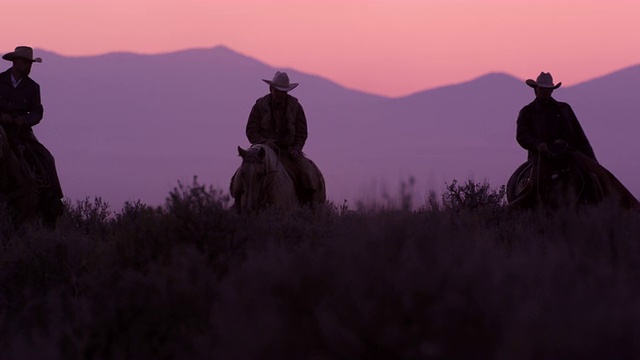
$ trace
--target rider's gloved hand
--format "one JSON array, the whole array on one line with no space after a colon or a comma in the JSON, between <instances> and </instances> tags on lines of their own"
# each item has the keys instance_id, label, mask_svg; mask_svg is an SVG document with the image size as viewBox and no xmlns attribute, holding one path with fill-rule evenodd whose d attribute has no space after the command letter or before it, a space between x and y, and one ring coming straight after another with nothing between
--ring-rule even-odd
<instances>
[{"instance_id":1,"label":"rider's gloved hand","mask_svg":"<svg viewBox=\"0 0 640 360\"><path fill-rule=\"evenodd\" d=\"M0 123L2 124L9 125L13 123L13 119L7 114L6 113L2 113L0 116Z\"/></svg>"},{"instance_id":2,"label":"rider's gloved hand","mask_svg":"<svg viewBox=\"0 0 640 360\"><path fill-rule=\"evenodd\" d=\"M0 117L0 124L9 125L20 126L24 126L26 125L26 121L23 116L19 116L14 118L9 115L5 113L3 113Z\"/></svg>"},{"instance_id":3,"label":"rider's gloved hand","mask_svg":"<svg viewBox=\"0 0 640 360\"><path fill-rule=\"evenodd\" d=\"M13 119L13 124L17 126L26 126L26 124L27 124L25 119L23 116L19 116Z\"/></svg>"},{"instance_id":4,"label":"rider's gloved hand","mask_svg":"<svg viewBox=\"0 0 640 360\"><path fill-rule=\"evenodd\" d=\"M564 147L568 145L568 144L565 140L561 139L558 139L554 141L554 144L558 146Z\"/></svg>"},{"instance_id":5,"label":"rider's gloved hand","mask_svg":"<svg viewBox=\"0 0 640 360\"><path fill-rule=\"evenodd\" d=\"M290 148L289 154L291 157L296 158L300 156L301 156L302 153L301 150L300 150L296 148L292 148L291 150Z\"/></svg>"},{"instance_id":6,"label":"rider's gloved hand","mask_svg":"<svg viewBox=\"0 0 640 360\"><path fill-rule=\"evenodd\" d=\"M265 139L261 141L258 143L263 144L269 146L269 147L274 148L275 146L275 140L269 139Z\"/></svg>"},{"instance_id":7,"label":"rider's gloved hand","mask_svg":"<svg viewBox=\"0 0 640 360\"><path fill-rule=\"evenodd\" d=\"M537 148L538 152L543 153L548 153L548 145L545 143L541 143L537 145Z\"/></svg>"}]
</instances>

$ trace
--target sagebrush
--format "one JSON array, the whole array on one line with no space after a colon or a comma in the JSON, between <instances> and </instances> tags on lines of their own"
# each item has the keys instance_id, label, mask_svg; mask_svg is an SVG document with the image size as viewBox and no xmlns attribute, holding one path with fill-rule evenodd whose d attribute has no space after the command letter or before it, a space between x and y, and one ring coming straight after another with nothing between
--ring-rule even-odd
<instances>
[{"instance_id":1,"label":"sagebrush","mask_svg":"<svg viewBox=\"0 0 640 360\"><path fill-rule=\"evenodd\" d=\"M493 189L486 183L451 182L439 202L433 195L416 211L410 198L398 199L399 206L370 211L330 205L314 212L307 209L289 212L272 210L250 215L235 214L223 192L197 183L178 185L168 196L165 205L154 207L137 202L128 203L115 213L100 197L71 204L55 231L33 223L18 230L2 229L0 264L0 359L355 359L472 359L633 358L639 356L640 284L640 215L605 206L556 213L510 212L504 208L503 188Z\"/></svg>"}]
</instances>

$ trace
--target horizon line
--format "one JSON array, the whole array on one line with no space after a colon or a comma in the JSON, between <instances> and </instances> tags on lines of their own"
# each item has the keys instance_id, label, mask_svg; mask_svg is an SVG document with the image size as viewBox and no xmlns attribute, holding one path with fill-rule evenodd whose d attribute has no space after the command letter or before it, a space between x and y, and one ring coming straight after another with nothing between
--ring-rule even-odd
<instances>
[{"instance_id":1,"label":"horizon line","mask_svg":"<svg viewBox=\"0 0 640 360\"><path fill-rule=\"evenodd\" d=\"M425 87L419 90L409 91L399 95L390 95L376 92L368 89L358 88L312 71L302 70L289 66L275 66L265 61L237 50L226 44L219 44L210 46L183 48L157 52L138 52L131 50L116 50L97 53L73 54L66 54L53 50L40 47L34 47L34 49L54 54L57 56L67 58L94 58L112 55L128 55L148 57L168 55L188 52L191 51L208 51L223 48L235 54L255 61L275 69L283 69L288 68L306 75L315 76L332 82L348 90L361 92L370 95L391 99L399 99L409 97L423 92L436 90L459 85L475 81L481 78L495 74L505 75L517 80L524 82L527 77L520 77L504 71L489 70L466 79L454 81L450 83L438 85L431 87ZM607 72L601 75L593 75L572 85L564 86L568 88L578 86L629 69L640 66L640 61L639 63Z\"/></svg>"}]
</instances>

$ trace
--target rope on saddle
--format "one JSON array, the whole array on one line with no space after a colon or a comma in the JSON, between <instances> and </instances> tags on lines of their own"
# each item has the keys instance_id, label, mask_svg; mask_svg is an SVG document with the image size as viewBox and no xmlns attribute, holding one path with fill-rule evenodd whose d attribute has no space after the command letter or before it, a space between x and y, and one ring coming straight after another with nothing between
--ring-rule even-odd
<instances>
[{"instance_id":1,"label":"rope on saddle","mask_svg":"<svg viewBox=\"0 0 640 360\"><path fill-rule=\"evenodd\" d=\"M560 170L553 171L551 178L554 179L564 173L570 172L578 175L580 179L580 185L576 192L574 202L578 204L586 189L586 180L584 176L581 171L575 169L575 167L579 165L574 158L570 158L574 169L573 171L570 165L565 168ZM541 189L540 184L542 176L540 176L540 172L542 159L542 154L540 154L537 159L536 180L536 197L540 202L544 203L540 189Z\"/></svg>"},{"instance_id":2,"label":"rope on saddle","mask_svg":"<svg viewBox=\"0 0 640 360\"><path fill-rule=\"evenodd\" d=\"M40 159L33 151L30 147L20 144L18 147L18 159L27 183L32 190L38 193L44 188L48 188L50 185L50 180Z\"/></svg>"}]
</instances>

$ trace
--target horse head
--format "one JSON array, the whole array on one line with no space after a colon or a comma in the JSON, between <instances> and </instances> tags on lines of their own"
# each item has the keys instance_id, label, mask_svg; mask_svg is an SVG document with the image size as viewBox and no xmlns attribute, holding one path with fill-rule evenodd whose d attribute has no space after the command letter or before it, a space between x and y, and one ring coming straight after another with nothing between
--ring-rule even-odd
<instances>
[{"instance_id":1,"label":"horse head","mask_svg":"<svg viewBox=\"0 0 640 360\"><path fill-rule=\"evenodd\" d=\"M285 172L279 164L279 160L275 152L266 145L260 144L252 146L246 150L238 146L238 155L242 158L242 162L232 180L231 189L232 196L236 199L236 203L240 199L239 208L248 211L257 210L273 200L273 191L276 187L278 180L278 176Z\"/></svg>"}]
</instances>

